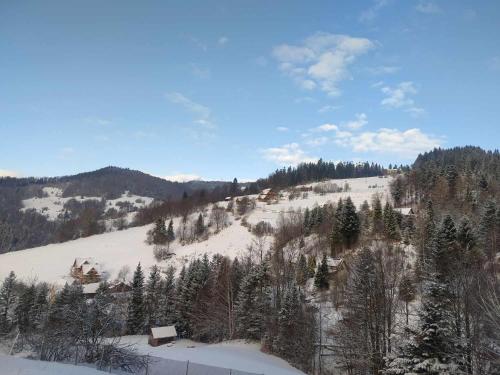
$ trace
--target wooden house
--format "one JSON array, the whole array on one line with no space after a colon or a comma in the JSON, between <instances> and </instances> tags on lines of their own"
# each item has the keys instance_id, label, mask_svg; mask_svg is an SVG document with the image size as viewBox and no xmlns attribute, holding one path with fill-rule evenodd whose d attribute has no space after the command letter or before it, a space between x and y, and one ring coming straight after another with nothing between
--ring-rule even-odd
<instances>
[{"instance_id":1,"label":"wooden house","mask_svg":"<svg viewBox=\"0 0 500 375\"><path fill-rule=\"evenodd\" d=\"M268 202L273 201L278 199L278 195L277 192L270 188L269 188L262 190L257 199L262 202Z\"/></svg>"},{"instance_id":2,"label":"wooden house","mask_svg":"<svg viewBox=\"0 0 500 375\"><path fill-rule=\"evenodd\" d=\"M403 216L409 216L414 215L414 212L412 208L410 207L402 207L400 208L394 208L394 212L395 211L399 213Z\"/></svg>"},{"instance_id":3,"label":"wooden house","mask_svg":"<svg viewBox=\"0 0 500 375\"><path fill-rule=\"evenodd\" d=\"M101 281L101 277L100 268L99 264L92 258L76 258L71 268L71 276L73 277L82 284L97 283Z\"/></svg>"},{"instance_id":4,"label":"wooden house","mask_svg":"<svg viewBox=\"0 0 500 375\"><path fill-rule=\"evenodd\" d=\"M175 326L171 326L157 327L151 328L151 329L148 341L149 345L154 347L165 344L176 340L177 334Z\"/></svg>"}]
</instances>

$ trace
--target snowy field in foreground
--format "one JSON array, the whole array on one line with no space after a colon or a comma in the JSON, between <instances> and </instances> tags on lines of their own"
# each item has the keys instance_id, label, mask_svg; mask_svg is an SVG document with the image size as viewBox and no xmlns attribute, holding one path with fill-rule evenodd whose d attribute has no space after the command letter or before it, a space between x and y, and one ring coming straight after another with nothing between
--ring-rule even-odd
<instances>
[{"instance_id":1,"label":"snowy field in foreground","mask_svg":"<svg viewBox=\"0 0 500 375\"><path fill-rule=\"evenodd\" d=\"M122 338L121 343L127 343L134 344L139 353L146 355L178 361L188 361L199 364L249 372L258 374L273 375L303 375L304 373L296 369L285 361L275 356L260 352L260 344L254 343L248 343L242 340L236 340L225 342L218 344L209 344L209 345L197 343L190 340L180 340L174 343L171 347L164 345L157 347L152 347L147 344L148 336L126 336Z\"/></svg>"},{"instance_id":2,"label":"snowy field in foreground","mask_svg":"<svg viewBox=\"0 0 500 375\"><path fill-rule=\"evenodd\" d=\"M60 285L73 280L68 276L75 257L92 257L100 264L104 274L113 280L123 266L129 266L132 271L140 261L145 270L157 263L153 255L153 247L145 243L147 232L152 226L147 226L131 228L126 230L106 233L63 243L44 246L0 255L0 281L13 269L19 279L43 281ZM329 202L336 203L339 198L351 197L356 206L360 206L364 200L370 201L375 193L379 194L383 201L389 196L389 188L390 178L371 177L366 178L331 180L341 187L347 182L350 187L350 192L319 194L309 191L306 198L301 197L290 201L286 192L283 192L283 197L276 204L268 204L264 202L257 202L255 209L245 216L248 222L254 224L262 220L275 225L280 213L322 205ZM207 240L182 246L176 240L171 247L171 251L176 254L166 263L162 261L161 266L172 263L178 270L187 262L206 253L210 256L217 253L233 258L245 254L254 237L241 223L241 220L230 214L231 225ZM180 218L174 218L174 228L178 227ZM220 206L225 206L228 202L221 202ZM314 183L305 186L318 185Z\"/></svg>"},{"instance_id":3,"label":"snowy field in foreground","mask_svg":"<svg viewBox=\"0 0 500 375\"><path fill-rule=\"evenodd\" d=\"M56 374L67 375L101 375L105 373L94 369L82 366L77 366L52 362L48 362L25 359L11 356L0 355L0 375L52 375Z\"/></svg>"}]
</instances>

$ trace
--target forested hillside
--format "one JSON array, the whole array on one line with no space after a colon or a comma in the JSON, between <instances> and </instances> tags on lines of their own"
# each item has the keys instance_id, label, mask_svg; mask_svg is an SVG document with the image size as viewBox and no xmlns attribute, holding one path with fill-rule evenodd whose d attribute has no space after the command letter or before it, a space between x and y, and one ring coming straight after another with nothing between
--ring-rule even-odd
<instances>
[{"instance_id":1,"label":"forested hillside","mask_svg":"<svg viewBox=\"0 0 500 375\"><path fill-rule=\"evenodd\" d=\"M491 375L500 373L500 208L498 202L498 153L467 147L434 151L420 156L411 168L392 169L393 176L332 180L289 186L290 178L324 180L323 162L282 171L284 187L269 189L267 193L245 197L235 181L227 187L228 198L210 202L217 196L199 192L178 201L141 209L138 218L151 226L113 233L117 245L105 244L91 256L111 257L113 268L118 261L114 251L135 261L101 282L94 296L87 295L79 280L55 291L55 298L48 298L48 284L16 277L15 270L4 281L0 291L0 327L9 345L20 331L13 349L18 352L29 351L46 360L112 364L108 353L117 351L115 367L131 359L139 369L143 360L117 346L107 346L105 338L148 334L152 326L174 325L180 337L210 344L234 339L257 340L264 350L279 356L309 374L337 373L370 375L417 374L437 375L446 374ZM34 249L17 258L18 264L44 250L56 255L86 249L84 241L72 247ZM131 288L125 297L112 291L120 281ZM97 332L86 328L97 326L104 328ZM305 169L312 172L297 178ZM90 238L104 241L104 235ZM24 264L18 268L26 274Z\"/></svg>"}]
</instances>

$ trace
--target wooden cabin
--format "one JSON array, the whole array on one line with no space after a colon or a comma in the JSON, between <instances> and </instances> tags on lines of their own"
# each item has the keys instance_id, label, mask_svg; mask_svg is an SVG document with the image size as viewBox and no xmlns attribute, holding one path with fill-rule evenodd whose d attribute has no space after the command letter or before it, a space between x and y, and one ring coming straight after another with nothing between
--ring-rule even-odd
<instances>
[{"instance_id":1,"label":"wooden cabin","mask_svg":"<svg viewBox=\"0 0 500 375\"><path fill-rule=\"evenodd\" d=\"M395 211L399 213L403 216L409 216L414 215L414 212L412 208L410 207L402 207L400 208L394 208L394 212Z\"/></svg>"},{"instance_id":2,"label":"wooden cabin","mask_svg":"<svg viewBox=\"0 0 500 375\"><path fill-rule=\"evenodd\" d=\"M172 326L157 327L151 328L151 329L148 341L149 345L154 347L165 344L176 340L177 334L175 326L171 325Z\"/></svg>"},{"instance_id":3,"label":"wooden cabin","mask_svg":"<svg viewBox=\"0 0 500 375\"><path fill-rule=\"evenodd\" d=\"M101 281L101 276L99 263L98 263L92 258L76 258L71 268L70 275L82 284L97 283Z\"/></svg>"},{"instance_id":4,"label":"wooden cabin","mask_svg":"<svg viewBox=\"0 0 500 375\"><path fill-rule=\"evenodd\" d=\"M269 188L262 190L257 199L262 202L268 202L273 201L278 199L278 194L273 189Z\"/></svg>"}]
</instances>

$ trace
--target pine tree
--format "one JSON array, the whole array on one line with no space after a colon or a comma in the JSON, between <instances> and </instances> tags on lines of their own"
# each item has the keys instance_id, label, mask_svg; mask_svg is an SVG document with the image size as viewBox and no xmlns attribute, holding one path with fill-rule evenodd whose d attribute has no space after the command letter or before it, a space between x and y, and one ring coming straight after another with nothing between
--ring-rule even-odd
<instances>
[{"instance_id":1,"label":"pine tree","mask_svg":"<svg viewBox=\"0 0 500 375\"><path fill-rule=\"evenodd\" d=\"M127 330L128 334L142 334L143 332L145 320L144 301L144 277L140 263L139 263L134 273L132 287L132 293L131 298L129 302L128 308L127 325Z\"/></svg>"},{"instance_id":2,"label":"pine tree","mask_svg":"<svg viewBox=\"0 0 500 375\"><path fill-rule=\"evenodd\" d=\"M165 244L167 241L167 230L165 226L165 220L163 217L159 217L155 222L155 226L152 232L152 242L155 244Z\"/></svg>"},{"instance_id":3,"label":"pine tree","mask_svg":"<svg viewBox=\"0 0 500 375\"><path fill-rule=\"evenodd\" d=\"M309 235L311 231L311 227L310 212L309 208L306 208L304 212L304 230L305 236L307 236Z\"/></svg>"},{"instance_id":4,"label":"pine tree","mask_svg":"<svg viewBox=\"0 0 500 375\"><path fill-rule=\"evenodd\" d=\"M488 201L483 210L480 221L479 230L481 243L484 253L491 261L495 255L499 250L500 240L497 239L498 233L497 225L500 225L500 223L497 224L497 219L496 206L493 201Z\"/></svg>"},{"instance_id":5,"label":"pine tree","mask_svg":"<svg viewBox=\"0 0 500 375\"><path fill-rule=\"evenodd\" d=\"M314 277L316 272L316 257L313 255L309 255L307 259L307 261L308 277L310 278Z\"/></svg>"},{"instance_id":6,"label":"pine tree","mask_svg":"<svg viewBox=\"0 0 500 375\"><path fill-rule=\"evenodd\" d=\"M199 238L203 235L205 231L205 227L203 217L201 213L200 213L196 222L195 233L197 237L198 238Z\"/></svg>"},{"instance_id":7,"label":"pine tree","mask_svg":"<svg viewBox=\"0 0 500 375\"><path fill-rule=\"evenodd\" d=\"M360 227L360 223L358 215L356 212L356 209L350 197L348 197L343 205L341 221L340 228L343 238L345 244L349 248L356 243L359 233Z\"/></svg>"},{"instance_id":8,"label":"pine tree","mask_svg":"<svg viewBox=\"0 0 500 375\"><path fill-rule=\"evenodd\" d=\"M162 317L161 317L163 325L170 325L174 323L176 318L175 313L175 270L172 266L167 269L164 283L161 291L160 306L162 310Z\"/></svg>"},{"instance_id":9,"label":"pine tree","mask_svg":"<svg viewBox=\"0 0 500 375\"><path fill-rule=\"evenodd\" d=\"M373 219L372 217L373 222L372 229L373 234L381 234L383 229L383 213L382 206L380 198L376 195L372 203L373 215Z\"/></svg>"},{"instance_id":10,"label":"pine tree","mask_svg":"<svg viewBox=\"0 0 500 375\"><path fill-rule=\"evenodd\" d=\"M236 329L239 337L250 339L260 340L263 336L266 319L269 315L270 303L270 298L269 279L267 265L264 263L255 267L243 278L237 300L235 309L236 315Z\"/></svg>"},{"instance_id":11,"label":"pine tree","mask_svg":"<svg viewBox=\"0 0 500 375\"><path fill-rule=\"evenodd\" d=\"M387 239L392 240L399 240L400 238L399 234L397 221L396 214L391 205L387 202L384 208L383 216L384 226L384 231Z\"/></svg>"},{"instance_id":12,"label":"pine tree","mask_svg":"<svg viewBox=\"0 0 500 375\"><path fill-rule=\"evenodd\" d=\"M173 220L171 219L169 223L168 228L166 234L166 239L168 244L169 244L175 240L175 236L173 226Z\"/></svg>"},{"instance_id":13,"label":"pine tree","mask_svg":"<svg viewBox=\"0 0 500 375\"><path fill-rule=\"evenodd\" d=\"M15 298L14 288L16 283L16 278L15 274L12 270L1 285L0 292L0 332L8 332L11 325L12 321L10 314L10 310L12 309Z\"/></svg>"},{"instance_id":14,"label":"pine tree","mask_svg":"<svg viewBox=\"0 0 500 375\"><path fill-rule=\"evenodd\" d=\"M17 325L19 332L24 333L30 332L33 324L30 314L35 304L36 296L36 288L34 282L24 289L19 298L19 301L16 307L15 312Z\"/></svg>"},{"instance_id":15,"label":"pine tree","mask_svg":"<svg viewBox=\"0 0 500 375\"><path fill-rule=\"evenodd\" d=\"M309 275L308 276L308 271L306 258L304 254L300 254L297 265L296 272L296 278L297 284L299 287L303 287L306 283Z\"/></svg>"},{"instance_id":16,"label":"pine tree","mask_svg":"<svg viewBox=\"0 0 500 375\"><path fill-rule=\"evenodd\" d=\"M326 254L324 254L321 262L320 266L319 266L315 276L314 285L320 290L324 290L329 288L328 273L328 269L327 258Z\"/></svg>"},{"instance_id":17,"label":"pine tree","mask_svg":"<svg viewBox=\"0 0 500 375\"><path fill-rule=\"evenodd\" d=\"M399 299L405 303L405 308L406 322L407 326L409 322L409 303L415 299L416 293L416 289L413 282L412 278L407 275L404 275L400 282L399 287Z\"/></svg>"},{"instance_id":18,"label":"pine tree","mask_svg":"<svg viewBox=\"0 0 500 375\"><path fill-rule=\"evenodd\" d=\"M145 294L144 308L145 316L145 326L147 332L150 328L158 326L160 324L161 314L159 303L160 303L161 293L161 277L159 269L157 265L151 267L150 273L145 289L146 293Z\"/></svg>"}]
</instances>

